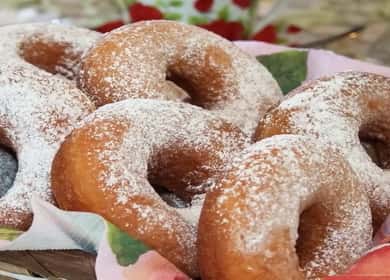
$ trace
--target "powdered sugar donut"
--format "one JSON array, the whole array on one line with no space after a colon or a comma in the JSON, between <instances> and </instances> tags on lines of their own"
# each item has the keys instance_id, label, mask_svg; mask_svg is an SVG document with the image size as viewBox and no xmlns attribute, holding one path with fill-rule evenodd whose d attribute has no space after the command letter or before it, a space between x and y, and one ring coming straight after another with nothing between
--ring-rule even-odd
<instances>
[{"instance_id":1,"label":"powdered sugar donut","mask_svg":"<svg viewBox=\"0 0 390 280\"><path fill-rule=\"evenodd\" d=\"M202 278L206 280L261 279L267 280L302 279L321 279L325 276L342 272L370 246L372 234L371 215L368 201L361 183L344 158L333 149L325 145L319 145L315 139L296 135L280 135L265 139L249 147L233 161L232 167L225 176L206 196L199 223L198 239L199 261Z\"/></svg>"},{"instance_id":2,"label":"powdered sugar donut","mask_svg":"<svg viewBox=\"0 0 390 280\"><path fill-rule=\"evenodd\" d=\"M390 178L386 171L377 166L371 159L360 142L359 136L364 140L372 140L381 146L379 161L386 169L386 159L380 158L389 154L390 134L390 79L376 74L353 72L346 72L307 83L292 92L287 100L283 101L279 106L269 112L257 129L256 138L261 139L278 134L303 134L311 135L325 142L330 143L339 148L341 152L347 159L358 176L364 183L370 200L375 226L379 226L390 213Z\"/></svg>"},{"instance_id":3,"label":"powdered sugar donut","mask_svg":"<svg viewBox=\"0 0 390 280\"><path fill-rule=\"evenodd\" d=\"M62 140L71 130L74 124L80 120L93 110L93 106L87 97L80 92L72 83L64 79L57 78L41 70L33 72L22 68L14 69L7 71L2 70L0 77L0 136L1 142L15 151L18 159L18 170L13 185L0 200L0 225L24 229L28 227L31 221L31 212L29 200L34 194L42 199L52 202L52 195L49 186L49 176L52 159Z\"/></svg>"},{"instance_id":4,"label":"powdered sugar donut","mask_svg":"<svg viewBox=\"0 0 390 280\"><path fill-rule=\"evenodd\" d=\"M90 211L99 214L135 238L146 243L183 270L193 276L198 274L196 262L195 229L191 221L187 222L176 210L163 202L151 185L163 186L182 196L187 188L209 182L225 170L229 158L235 153L243 148L247 141L240 129L200 108L184 103L143 99L131 99L103 106L84 120L80 128L74 130L62 145L54 160L52 170L52 187L59 206L65 210Z\"/></svg>"},{"instance_id":5,"label":"powdered sugar donut","mask_svg":"<svg viewBox=\"0 0 390 280\"><path fill-rule=\"evenodd\" d=\"M80 59L84 52L93 45L100 36L100 34L90 30L56 24L38 23L28 24L19 24L0 27L0 34L1 38L0 45L0 50L2 51L1 62L15 66L22 65L34 69L33 65L54 74L60 74L70 79L74 79L77 75L79 70Z\"/></svg>"},{"instance_id":6,"label":"powdered sugar donut","mask_svg":"<svg viewBox=\"0 0 390 280\"><path fill-rule=\"evenodd\" d=\"M55 153L64 137L70 132L74 124L79 121L94 109L93 105L85 95L76 87L75 83L70 81L59 75L54 75L41 69L46 68L56 73L68 74L75 73L77 59L75 55L81 56L80 50L88 46L84 37L78 44L72 40L79 40L73 36L90 33L85 31L80 32L62 27L52 25L35 24L31 25L22 25L8 26L0 28L0 37L4 39L0 43L0 51L2 55L0 59L0 143L12 149L16 154L18 161L18 170L12 186L0 199L0 226L25 229L30 225L32 216L30 206L30 198L34 195L53 203L53 199L49 183L51 163ZM24 59L28 57L33 62L42 55L42 62L38 68ZM42 47L36 51L26 52L27 48L31 47L28 42ZM68 46L77 46L76 50ZM51 56L51 47L55 55ZM63 50L58 51L63 44ZM47 51L41 53L42 48Z\"/></svg>"},{"instance_id":7,"label":"powdered sugar donut","mask_svg":"<svg viewBox=\"0 0 390 280\"><path fill-rule=\"evenodd\" d=\"M252 135L260 118L269 107L281 99L281 91L278 85L269 72L253 57L245 53L232 43L212 33L195 26L191 26L171 21L146 21L133 24L114 30L97 43L84 57L81 68L80 77L80 86L94 99L97 106L129 98L150 98L167 99L171 96L176 96L185 89L191 98L190 102L216 113L242 128L247 134Z\"/></svg>"}]
</instances>

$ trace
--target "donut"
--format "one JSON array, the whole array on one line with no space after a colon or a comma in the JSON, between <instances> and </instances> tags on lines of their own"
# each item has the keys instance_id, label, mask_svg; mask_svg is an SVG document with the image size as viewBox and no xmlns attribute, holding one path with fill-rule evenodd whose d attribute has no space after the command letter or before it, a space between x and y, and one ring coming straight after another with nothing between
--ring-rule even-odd
<instances>
[{"instance_id":1,"label":"donut","mask_svg":"<svg viewBox=\"0 0 390 280\"><path fill-rule=\"evenodd\" d=\"M37 23L29 23L27 24L19 24L0 27L0 35L2 39L0 43L0 49L2 52L2 58L0 59L2 63L17 65L23 65L33 68L37 67L50 73L55 74L59 74L69 79L75 79L79 72L80 60L83 53L95 43L100 36L99 33L86 29L57 24Z\"/></svg>"},{"instance_id":2,"label":"donut","mask_svg":"<svg viewBox=\"0 0 390 280\"><path fill-rule=\"evenodd\" d=\"M234 159L231 168L219 182L207 193L199 222L198 239L199 269L204 280L216 279L220 280L241 279L250 280L321 279L325 276L342 272L367 249L371 242L372 230L369 202L362 185L343 156L330 146L318 144L314 138L296 135L278 135L258 142L247 148Z\"/></svg>"},{"instance_id":3,"label":"donut","mask_svg":"<svg viewBox=\"0 0 390 280\"><path fill-rule=\"evenodd\" d=\"M269 72L253 57L245 53L232 43L210 32L197 27L171 21L161 20L134 23L112 31L105 36L84 55L81 65L79 80L80 87L89 94L97 106L129 98L145 98L168 99L174 96L181 96L180 92L185 91L190 97L189 102L209 110L221 116L240 127L243 131L252 136L260 118L270 106L278 102L282 96L280 88Z\"/></svg>"},{"instance_id":4,"label":"donut","mask_svg":"<svg viewBox=\"0 0 390 280\"><path fill-rule=\"evenodd\" d=\"M374 163L365 150L361 142L366 141L374 143L373 147L378 146L380 153L379 162L383 163L382 167L386 168L386 160L384 156L389 155L390 133L390 79L376 74L353 72L346 72L307 83L292 92L290 96L278 106L270 111L260 123L256 132L256 140L279 134L292 134L311 135L323 142L330 143L338 148L347 159L358 176L364 183L370 201L375 227L379 226L390 213L390 178L387 171Z\"/></svg>"},{"instance_id":5,"label":"donut","mask_svg":"<svg viewBox=\"0 0 390 280\"><path fill-rule=\"evenodd\" d=\"M88 47L84 42L87 38L81 38L80 44L72 42L78 38L74 35L90 33L75 32L68 28L51 25L32 24L0 27L0 35L3 39L0 43L0 51L2 55L0 59L0 144L12 150L16 155L18 162L18 169L12 185L0 198L0 227L7 227L24 230L30 226L32 219L30 200L33 195L45 201L54 202L50 185L50 174L51 164L59 145L77 122L94 110L94 106L88 98L76 87L76 83L67 79L62 75L68 73L64 69L76 71L73 54L81 52L77 48L73 50L69 47L65 47L62 54L58 49L62 44L71 46ZM23 46L31 41L43 47L48 52L42 53L38 52L28 55ZM47 61L35 66L32 61L26 60L27 57L36 57L41 54ZM56 48L52 51L60 56L50 59L50 47ZM51 73L45 71L43 65L52 67L55 71ZM58 67L50 62L59 63ZM63 54L69 54L69 60Z\"/></svg>"},{"instance_id":6,"label":"donut","mask_svg":"<svg viewBox=\"0 0 390 280\"><path fill-rule=\"evenodd\" d=\"M198 274L196 262L196 228L190 221L186 221L177 211L162 200L152 186L162 186L180 196L185 196L185 191L203 184L212 185L216 178L226 170L230 157L247 146L247 139L240 129L228 122L198 107L185 103L148 99L129 99L101 107L85 119L65 140L54 159L52 167L52 188L57 202L61 209L76 211L85 211L97 213L129 234L154 249L192 277Z\"/></svg>"}]
</instances>

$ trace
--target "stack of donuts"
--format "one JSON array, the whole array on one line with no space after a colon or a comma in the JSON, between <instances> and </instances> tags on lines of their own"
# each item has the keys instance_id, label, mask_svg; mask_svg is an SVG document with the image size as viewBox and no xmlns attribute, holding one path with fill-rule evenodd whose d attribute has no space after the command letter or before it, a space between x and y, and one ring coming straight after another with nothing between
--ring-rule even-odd
<instances>
[{"instance_id":1,"label":"stack of donuts","mask_svg":"<svg viewBox=\"0 0 390 280\"><path fill-rule=\"evenodd\" d=\"M390 79L370 73L347 72L305 83L284 97L275 79L257 60L218 36L196 27L168 21L146 21L125 26L104 35L78 28L47 24L34 24L0 27L0 144L15 153L18 163L16 175L8 190L1 184L0 213L0 226L26 230L30 226L32 219L30 200L34 196L67 210L97 213L130 235L156 250L191 277L205 280L256 279L316 279L343 272L370 247L373 232L390 212L390 177L386 169L389 164L390 120Z\"/></svg>"}]
</instances>

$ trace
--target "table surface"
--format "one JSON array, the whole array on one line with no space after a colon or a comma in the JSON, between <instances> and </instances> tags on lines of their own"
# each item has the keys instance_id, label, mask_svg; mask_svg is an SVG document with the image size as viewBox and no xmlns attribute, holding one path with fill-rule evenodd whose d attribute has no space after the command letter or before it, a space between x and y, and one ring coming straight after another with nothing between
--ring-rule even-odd
<instances>
[{"instance_id":1,"label":"table surface","mask_svg":"<svg viewBox=\"0 0 390 280\"><path fill-rule=\"evenodd\" d=\"M44 277L51 279L65 279L92 280L96 279L94 269L96 256L79 250L47 250L43 251L8 251L0 252L0 270L16 273L23 273L28 275L32 275ZM0 280L5 279L13 279L9 278L0 276ZM14 266L9 266L8 264L12 264Z\"/></svg>"}]
</instances>

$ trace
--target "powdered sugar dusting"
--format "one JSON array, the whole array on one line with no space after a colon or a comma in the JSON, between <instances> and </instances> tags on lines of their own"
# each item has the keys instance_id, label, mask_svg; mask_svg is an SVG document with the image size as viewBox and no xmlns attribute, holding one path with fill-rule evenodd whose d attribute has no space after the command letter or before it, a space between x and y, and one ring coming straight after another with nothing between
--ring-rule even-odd
<instances>
[{"instance_id":1,"label":"powdered sugar dusting","mask_svg":"<svg viewBox=\"0 0 390 280\"><path fill-rule=\"evenodd\" d=\"M0 35L3 39L0 43L0 47L2 51L2 56L9 64L19 65L17 64L27 64L21 57L23 50L20 49L22 43L33 43L40 42L47 45L55 43L63 46L65 54L61 63L61 65L55 65L57 72L71 79L78 73L79 69L80 58L84 52L94 44L100 36L100 34L96 32L87 29L79 28L57 24L37 23L30 23L28 24L23 24L11 25L0 27Z\"/></svg>"},{"instance_id":2,"label":"powdered sugar dusting","mask_svg":"<svg viewBox=\"0 0 390 280\"><path fill-rule=\"evenodd\" d=\"M129 25L115 30L104 37L85 57L80 75L80 84L96 101L99 105L128 98L152 98L167 99L167 93L176 91L173 83L167 82L167 78L180 77L195 90L191 93L194 103L214 112L237 125L248 135L252 134L260 118L270 106L278 102L281 98L281 92L276 82L268 71L252 57L244 53L233 44L214 34L196 27L168 21L148 21Z\"/></svg>"},{"instance_id":3,"label":"powdered sugar dusting","mask_svg":"<svg viewBox=\"0 0 390 280\"><path fill-rule=\"evenodd\" d=\"M72 41L75 37L66 37L73 32L60 32L65 29L47 25L31 25L9 26L0 28L0 35L4 39L0 45L1 56L0 61L0 131L5 141L17 153L18 163L18 170L12 187L0 200L0 207L1 225L22 228L28 227L28 217L31 213L30 204L30 199L33 194L46 201L53 202L52 194L49 185L51 163L55 153L63 139L71 130L75 123L92 111L93 107L85 95L75 87L74 83L61 76L53 75L38 68L24 61L18 54L18 43L24 38L36 32L44 32L48 37L61 40Z\"/></svg>"},{"instance_id":4,"label":"powdered sugar dusting","mask_svg":"<svg viewBox=\"0 0 390 280\"><path fill-rule=\"evenodd\" d=\"M172 145L177 145L177 149L189 147L195 151L206 151L215 155L216 159L210 160L207 165L202 165L200 170L193 170L191 176L202 170L212 170L215 175L225 170L228 159L236 152L245 146L248 140L241 134L238 129L206 111L191 105L164 101L133 99L103 106L94 113L87 117L82 124L105 120L93 136L95 140L103 137L107 131L113 131L107 127L120 121L131 125L122 140L120 147L115 143L105 142L105 150L99 151L99 159L105 164L107 172L99 175L104 181L107 188L123 181L125 186L131 186L130 190L117 190L131 196L132 191L137 194L144 193L144 194L155 193L153 189L144 187L145 182L136 178L131 174L147 174L149 168L156 168L158 163L154 154L165 149L169 150ZM121 193L118 193L119 203L123 200ZM165 157L171 157L168 153ZM131 158L126 155L132 154ZM231 127L227 129L226 125ZM135 181L129 182L130 179Z\"/></svg>"},{"instance_id":5,"label":"powdered sugar dusting","mask_svg":"<svg viewBox=\"0 0 390 280\"><path fill-rule=\"evenodd\" d=\"M365 183L375 215L379 215L382 220L390 211L390 183L383 172L370 158L361 144L358 134L362 130L375 138L390 144L390 110L390 79L374 74L351 72L337 74L332 77L325 78L318 81L310 82L295 90L288 99L282 102L279 107L270 112L264 119L260 129L263 130L263 138L274 127L279 127L287 133L314 135L318 139L337 146L345 156L359 177ZM285 118L280 116L287 116L288 123L284 122ZM279 116L283 122L278 121Z\"/></svg>"},{"instance_id":6,"label":"powdered sugar dusting","mask_svg":"<svg viewBox=\"0 0 390 280\"><path fill-rule=\"evenodd\" d=\"M68 81L56 78L40 70L34 72L22 68L9 70L5 70L3 65L1 70L0 81L0 109L1 129L17 154L18 160L18 171L13 186L0 200L0 207L3 217L5 213L14 212L26 213L30 211L29 197L34 194L47 201L53 202L51 191L49 187L49 174L52 160L57 149L64 138L71 130L73 125L93 109L86 97ZM18 225L23 222L15 220L16 216L12 216L12 220L8 221L1 220L1 224L12 225Z\"/></svg>"},{"instance_id":7,"label":"powdered sugar dusting","mask_svg":"<svg viewBox=\"0 0 390 280\"><path fill-rule=\"evenodd\" d=\"M101 167L95 175L101 183L101 190L109 196L114 193L116 198L113 207L130 207L129 212L139 216L145 221L135 229L138 233L147 232L151 233L151 229L164 227L164 231L173 235L178 235L180 246L191 252L192 256L186 256L185 262L192 263L196 255L195 244L197 216L201 206L201 200L193 200L194 207L186 210L172 208L163 202L148 181L151 175L160 172L159 176L167 176L174 179L185 187L190 186L195 178L202 176L203 172L207 172L213 176L225 171L230 158L247 144L247 139L238 128L200 108L188 104L144 99L131 99L103 106L82 121L79 128L96 126L90 135L94 141L103 141L105 147L98 150L89 152L86 156L88 161L95 162L96 156ZM169 163L175 165L172 159L190 157L194 155L202 155L202 162L198 163L185 174L178 176L170 173L176 166L165 166L161 170L161 164ZM159 209L156 215L156 209L147 210L145 204L139 204L140 196L153 203ZM126 125L125 132L120 138L116 136L123 127L116 129L117 124ZM171 186L163 186L169 189ZM205 178L211 180L214 178Z\"/></svg>"},{"instance_id":8,"label":"powdered sugar dusting","mask_svg":"<svg viewBox=\"0 0 390 280\"><path fill-rule=\"evenodd\" d=\"M333 272L340 273L362 254L370 244L372 231L370 210L364 192L349 166L335 150L319 145L309 137L286 135L281 135L265 139L249 147L233 161L232 168L221 182L207 196L202 216L208 216L208 223L212 219L212 227L204 228L204 232L211 231L209 244L200 244L200 246L215 246L223 251L218 253L224 258L223 246L217 242L232 242L232 246L225 248L230 251L227 255L239 258L243 256L253 256L261 266L262 271L268 271L273 275L280 275L281 280L286 274L297 276L301 273L297 269L300 264L308 279L318 279ZM305 220L308 224L302 228L310 232L297 245L300 216L304 210L310 210L314 206L322 209L320 213L325 216L310 220ZM257 269L243 264L239 264L247 271ZM317 237L317 243L307 241ZM285 246L281 250L275 243ZM309 253L306 257L299 252ZM296 246L300 260L296 256ZM321 231L320 235L314 234Z\"/></svg>"}]
</instances>

